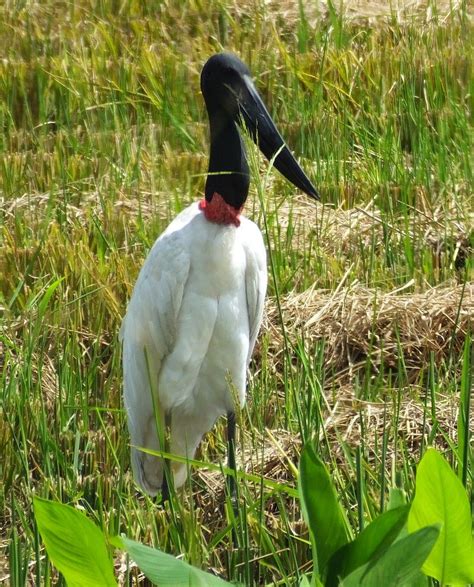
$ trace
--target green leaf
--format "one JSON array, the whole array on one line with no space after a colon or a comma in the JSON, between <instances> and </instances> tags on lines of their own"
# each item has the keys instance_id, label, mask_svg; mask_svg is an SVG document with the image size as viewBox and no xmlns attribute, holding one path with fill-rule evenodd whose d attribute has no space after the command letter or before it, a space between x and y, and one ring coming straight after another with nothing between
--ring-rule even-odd
<instances>
[{"instance_id":1,"label":"green leaf","mask_svg":"<svg viewBox=\"0 0 474 587\"><path fill-rule=\"evenodd\" d=\"M443 457L435 449L428 449L422 459L417 470L415 495L408 518L408 528L410 532L431 524L440 523L442 527L438 541L423 567L424 572L444 584L464 584L474 582L474 549L471 528L471 515L469 503L464 487Z\"/></svg>"},{"instance_id":2,"label":"green leaf","mask_svg":"<svg viewBox=\"0 0 474 587\"><path fill-rule=\"evenodd\" d=\"M307 576L308 575L303 575L300 581L299 586L300 587L311 587L311 585L310 581Z\"/></svg>"},{"instance_id":3,"label":"green leaf","mask_svg":"<svg viewBox=\"0 0 474 587\"><path fill-rule=\"evenodd\" d=\"M52 296L57 288L64 279L63 276L55 281L48 287L46 291L42 297L40 302L38 306L38 312L41 317L44 314L47 307Z\"/></svg>"},{"instance_id":4,"label":"green leaf","mask_svg":"<svg viewBox=\"0 0 474 587\"><path fill-rule=\"evenodd\" d=\"M124 537L120 537L123 546L130 556L144 573L147 578L161 587L222 587L226 585L234 585L220 578L193 567L187 563L161 551L149 547Z\"/></svg>"},{"instance_id":5,"label":"green leaf","mask_svg":"<svg viewBox=\"0 0 474 587\"><path fill-rule=\"evenodd\" d=\"M470 438L471 434L470 425L471 400L472 390L472 365L474 365L474 346L470 335L468 333L465 340L464 348L461 377L459 411L458 418L458 477L466 487L470 457Z\"/></svg>"},{"instance_id":6,"label":"green leaf","mask_svg":"<svg viewBox=\"0 0 474 587\"><path fill-rule=\"evenodd\" d=\"M390 488L389 493L389 498L387 506L387 510L397 509L407 503L405 492L401 489L396 487L394 488Z\"/></svg>"},{"instance_id":7,"label":"green leaf","mask_svg":"<svg viewBox=\"0 0 474 587\"><path fill-rule=\"evenodd\" d=\"M419 571L434 545L439 535L439 527L431 526L417 531L392 544L375 562L371 561L358 569L340 582L342 587L381 587L405 587L414 585L413 580L419 585Z\"/></svg>"},{"instance_id":8,"label":"green leaf","mask_svg":"<svg viewBox=\"0 0 474 587\"><path fill-rule=\"evenodd\" d=\"M74 508L63 504L35 497L34 502L34 510L35 518L49 557L56 568L64 575L69 587L99 587L118 586L114 576L113 567L102 531L82 513Z\"/></svg>"},{"instance_id":9,"label":"green leaf","mask_svg":"<svg viewBox=\"0 0 474 587\"><path fill-rule=\"evenodd\" d=\"M316 561L319 572L323 573L331 556L349 540L343 511L339 503L335 489L326 467L315 453L311 445L307 444L303 449L299 465L299 488L303 509L303 513L309 527L313 544L317 557Z\"/></svg>"},{"instance_id":10,"label":"green leaf","mask_svg":"<svg viewBox=\"0 0 474 587\"><path fill-rule=\"evenodd\" d=\"M327 583L328 587L338 584L338 579L346 576L369 561L373 562L387 550L397 537L405 524L408 516L409 506L404 506L386 512L381 515L365 528L355 540L345 545L333 554L330 562Z\"/></svg>"}]
</instances>

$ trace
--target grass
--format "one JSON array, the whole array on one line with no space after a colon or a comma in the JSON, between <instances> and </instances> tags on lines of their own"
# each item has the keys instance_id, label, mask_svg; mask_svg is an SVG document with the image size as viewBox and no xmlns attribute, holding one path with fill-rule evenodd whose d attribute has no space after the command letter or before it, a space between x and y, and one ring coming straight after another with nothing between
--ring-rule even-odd
<instances>
[{"instance_id":1,"label":"grass","mask_svg":"<svg viewBox=\"0 0 474 587\"><path fill-rule=\"evenodd\" d=\"M331 292L357 283L382 295L409 284L404 293L423 293L436 286L472 285L473 200L472 137L472 24L465 7L427 19L390 20L375 26L340 18L335 10L315 21L303 3L288 16L259 2L238 8L224 2L147 2L106 0L59 3L7 2L0 10L0 191L2 196L0 293L2 310L0 397L0 515L1 577L12 586L62 584L45 555L32 515L32 494L80 505L110 534L120 533L183 556L191 563L248 584L293 584L311 562L311 547L293 491L299 444L312 437L329 467L353 528L360 527L381 509L393 484L412 494L415 466L427 445L441 446L472 496L472 456L469 445L472 357L469 333L456 327L461 317L441 324L450 350L439 356L425 354L417 365L410 364L401 340L394 362L374 359L381 342L370 325L366 334L371 349L344 365L325 360L332 341L315 337L288 321L286 300L310 287ZM208 152L207 122L199 86L199 70L209 55L224 48L235 51L248 63L277 124L321 192L324 208L304 204L279 175L269 174L250 148L254 180L248 211L266 234L269 253L269 305L281 305L261 335L249 385L249 403L240 415L240 445L248 471L263 481L240 481L241 523L235 525L221 488L222 474L196 470L191 485L164 510L137 492L129 473L129 448L122 402L120 352L117 333L135 278L150 246L172 217L203 192ZM221 421L204 441L198 457L205 463L224 463L225 437ZM117 560L123 582L140 580L137 570ZM231 526L236 526L240 550L231 551ZM264 485L263 478L272 478L277 485Z\"/></svg>"}]
</instances>

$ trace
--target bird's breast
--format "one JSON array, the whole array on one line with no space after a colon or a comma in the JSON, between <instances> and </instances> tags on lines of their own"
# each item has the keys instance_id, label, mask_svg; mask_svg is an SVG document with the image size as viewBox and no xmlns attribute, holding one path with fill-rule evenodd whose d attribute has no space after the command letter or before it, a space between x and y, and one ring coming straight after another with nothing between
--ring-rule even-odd
<instances>
[{"instance_id":1,"label":"bird's breast","mask_svg":"<svg viewBox=\"0 0 474 587\"><path fill-rule=\"evenodd\" d=\"M245 388L246 359L249 345L249 323L245 283L246 256L239 229L233 226L224 226L210 223L203 218L204 225L197 219L188 244L190 268L177 321L175 343L171 353L164 360L159 378L160 400L165 409L172 409L180 405L182 409L192 411L203 394L214 397L216 415L232 405L228 381L229 377L238 390L242 402Z\"/></svg>"},{"instance_id":2,"label":"bird's breast","mask_svg":"<svg viewBox=\"0 0 474 587\"><path fill-rule=\"evenodd\" d=\"M238 227L217 225L205 221L209 229L202 237L197 239L197 243L193 246L189 279L189 285L196 293L215 298L238 291L244 286L245 280L246 258L245 252Z\"/></svg>"}]
</instances>

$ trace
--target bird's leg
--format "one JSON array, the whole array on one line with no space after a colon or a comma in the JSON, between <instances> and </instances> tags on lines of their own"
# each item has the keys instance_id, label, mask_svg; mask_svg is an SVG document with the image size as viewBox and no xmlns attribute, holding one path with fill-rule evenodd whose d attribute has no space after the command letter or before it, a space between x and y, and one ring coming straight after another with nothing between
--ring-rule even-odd
<instances>
[{"instance_id":1,"label":"bird's leg","mask_svg":"<svg viewBox=\"0 0 474 587\"><path fill-rule=\"evenodd\" d=\"M173 481L170 477L172 474L169 461L168 459L164 458L163 476L161 492L161 503L163 504L167 501L169 501L170 495L170 483ZM165 452L169 452L169 433L171 426L171 412L167 411L165 415L165 428L163 436L164 438L163 449Z\"/></svg>"},{"instance_id":2,"label":"bird's leg","mask_svg":"<svg viewBox=\"0 0 474 587\"><path fill-rule=\"evenodd\" d=\"M165 462L164 472L161 490L161 502L162 506L167 500L168 502L170 497L168 479L168 468Z\"/></svg>"},{"instance_id":3,"label":"bird's leg","mask_svg":"<svg viewBox=\"0 0 474 587\"><path fill-rule=\"evenodd\" d=\"M235 448L235 433L236 429L235 412L229 411L227 414L227 440L228 462L228 467L232 472L233 474L228 476L228 488L235 517L238 517L237 496L236 473Z\"/></svg>"}]
</instances>

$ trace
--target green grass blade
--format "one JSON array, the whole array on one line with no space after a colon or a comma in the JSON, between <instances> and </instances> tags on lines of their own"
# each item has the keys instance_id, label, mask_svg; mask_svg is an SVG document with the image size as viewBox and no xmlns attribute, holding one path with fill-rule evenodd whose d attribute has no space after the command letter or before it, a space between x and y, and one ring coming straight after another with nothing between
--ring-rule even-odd
<instances>
[{"instance_id":1,"label":"green grass blade","mask_svg":"<svg viewBox=\"0 0 474 587\"><path fill-rule=\"evenodd\" d=\"M471 457L471 446L470 439L471 435L470 424L471 398L472 388L472 370L474 363L474 347L471 336L468 334L465 341L464 348L461 378L461 393L458 420L458 436L459 452L458 456L459 468L459 476L464 486L466 487Z\"/></svg>"}]
</instances>

